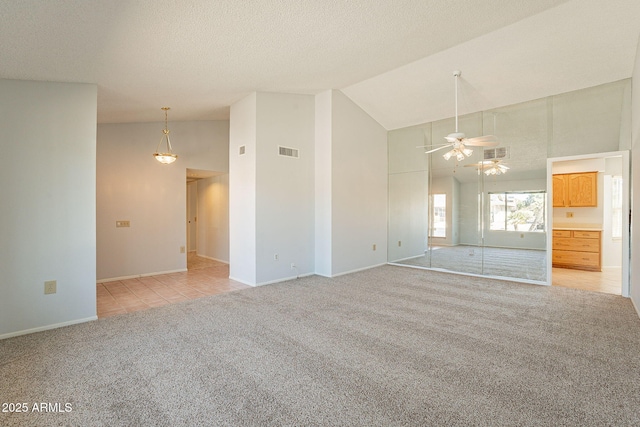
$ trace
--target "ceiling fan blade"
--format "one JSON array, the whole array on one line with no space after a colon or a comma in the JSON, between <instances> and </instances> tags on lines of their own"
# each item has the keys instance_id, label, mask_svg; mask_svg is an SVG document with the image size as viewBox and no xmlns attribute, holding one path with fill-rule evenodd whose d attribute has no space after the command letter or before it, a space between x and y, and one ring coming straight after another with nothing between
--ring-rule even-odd
<instances>
[{"instance_id":1,"label":"ceiling fan blade","mask_svg":"<svg viewBox=\"0 0 640 427\"><path fill-rule=\"evenodd\" d=\"M468 138L463 141L465 145L472 146L479 146L490 147L497 146L499 143L496 137L492 135L487 135L485 136L476 137L472 138Z\"/></svg>"},{"instance_id":2,"label":"ceiling fan blade","mask_svg":"<svg viewBox=\"0 0 640 427\"><path fill-rule=\"evenodd\" d=\"M429 154L435 152L444 148L447 148L452 146L451 144L447 144L424 152L426 153L424 154Z\"/></svg>"}]
</instances>

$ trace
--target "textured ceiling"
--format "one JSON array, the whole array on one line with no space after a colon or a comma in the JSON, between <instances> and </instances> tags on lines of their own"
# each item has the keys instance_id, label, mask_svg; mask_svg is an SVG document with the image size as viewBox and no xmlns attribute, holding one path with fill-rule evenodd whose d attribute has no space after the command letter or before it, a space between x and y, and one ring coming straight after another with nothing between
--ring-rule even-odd
<instances>
[{"instance_id":1,"label":"textured ceiling","mask_svg":"<svg viewBox=\"0 0 640 427\"><path fill-rule=\"evenodd\" d=\"M462 69L461 108L463 112L545 96L549 94L630 77L640 27L640 3L636 0L385 0L275 0L255 1L219 0L113 0L109 1L63 0L0 0L0 78L94 83L98 85L98 122L162 121L161 106L171 106L170 120L228 119L229 105L254 91L314 94L327 89L341 89L388 129L453 115L452 69Z\"/></svg>"}]
</instances>

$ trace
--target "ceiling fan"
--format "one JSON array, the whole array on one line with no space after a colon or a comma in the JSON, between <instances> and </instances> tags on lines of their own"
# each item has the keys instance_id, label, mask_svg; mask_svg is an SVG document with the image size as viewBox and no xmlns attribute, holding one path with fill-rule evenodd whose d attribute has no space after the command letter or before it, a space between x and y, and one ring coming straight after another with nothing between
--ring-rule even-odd
<instances>
[{"instance_id":1,"label":"ceiling fan","mask_svg":"<svg viewBox=\"0 0 640 427\"><path fill-rule=\"evenodd\" d=\"M492 160L484 160L478 163L465 165L465 167L475 167L478 171L478 175L482 171L488 176L505 174L510 168L500 162L502 161L498 159L494 159Z\"/></svg>"},{"instance_id":2,"label":"ceiling fan","mask_svg":"<svg viewBox=\"0 0 640 427\"><path fill-rule=\"evenodd\" d=\"M497 137L489 135L471 138L466 138L465 134L458 131L458 79L461 75L461 71L457 70L453 72L455 87L455 132L450 134L445 137L447 143L434 146L429 150L425 151L426 155L446 148L452 148L442 156L447 160L454 156L458 161L464 160L465 156L469 157L474 151L467 146L493 147L498 145Z\"/></svg>"}]
</instances>

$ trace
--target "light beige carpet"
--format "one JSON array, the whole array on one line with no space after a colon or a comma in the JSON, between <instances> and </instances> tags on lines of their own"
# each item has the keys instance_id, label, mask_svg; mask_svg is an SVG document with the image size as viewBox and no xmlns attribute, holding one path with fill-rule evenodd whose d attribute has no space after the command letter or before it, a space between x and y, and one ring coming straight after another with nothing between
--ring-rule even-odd
<instances>
[{"instance_id":1,"label":"light beige carpet","mask_svg":"<svg viewBox=\"0 0 640 427\"><path fill-rule=\"evenodd\" d=\"M546 282L547 278L546 251L540 250L507 248L483 247L463 245L448 247L436 247L428 252L423 256L400 261L397 263L422 267L442 269L457 272L537 281Z\"/></svg>"},{"instance_id":2,"label":"light beige carpet","mask_svg":"<svg viewBox=\"0 0 640 427\"><path fill-rule=\"evenodd\" d=\"M191 301L0 341L0 394L2 402L57 402L71 405L70 413L0 413L0 425L165 426L221 425L226 426L329 426L574 425L640 425L640 321L629 300L618 296L476 278L391 266L385 266L332 279L315 276Z\"/></svg>"}]
</instances>

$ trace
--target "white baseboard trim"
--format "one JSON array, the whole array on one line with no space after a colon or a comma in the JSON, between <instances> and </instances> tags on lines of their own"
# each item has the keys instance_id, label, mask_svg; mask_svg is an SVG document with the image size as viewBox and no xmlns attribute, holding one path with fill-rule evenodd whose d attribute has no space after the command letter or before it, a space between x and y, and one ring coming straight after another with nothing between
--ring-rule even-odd
<instances>
[{"instance_id":1,"label":"white baseboard trim","mask_svg":"<svg viewBox=\"0 0 640 427\"><path fill-rule=\"evenodd\" d=\"M550 286L549 283L532 280L528 279L507 277L488 275L476 274L472 273L460 272L434 267L428 267L413 265L396 263L394 262L389 262L388 265L391 265L406 268L410 268L422 270L433 271L445 273L465 276L482 278L491 279L514 282L522 283L545 286Z\"/></svg>"},{"instance_id":2,"label":"white baseboard trim","mask_svg":"<svg viewBox=\"0 0 640 427\"><path fill-rule=\"evenodd\" d=\"M396 263L413 259L420 258L425 256L424 252L423 254L412 256L407 257L388 262L389 264Z\"/></svg>"},{"instance_id":3,"label":"white baseboard trim","mask_svg":"<svg viewBox=\"0 0 640 427\"><path fill-rule=\"evenodd\" d=\"M635 310L639 317L640 317L640 308L636 303L634 299L635 298L629 297Z\"/></svg>"},{"instance_id":4,"label":"white baseboard trim","mask_svg":"<svg viewBox=\"0 0 640 427\"><path fill-rule=\"evenodd\" d=\"M305 273L307 274L302 274L294 276L287 277L270 281L258 283L256 286L260 286L273 284L288 281L297 279L302 277L306 277L314 275L314 273Z\"/></svg>"},{"instance_id":5,"label":"white baseboard trim","mask_svg":"<svg viewBox=\"0 0 640 427\"><path fill-rule=\"evenodd\" d=\"M25 335L33 333L62 327L96 320L99 318L96 316L80 319L54 324L39 327L25 330L7 333L0 336L0 340L18 336Z\"/></svg>"},{"instance_id":6,"label":"white baseboard trim","mask_svg":"<svg viewBox=\"0 0 640 427\"><path fill-rule=\"evenodd\" d=\"M374 268L386 265L389 263L385 262L383 263L382 263L357 269L352 270L335 274L334 274L330 277L337 277L362 271L368 270Z\"/></svg>"},{"instance_id":7,"label":"white baseboard trim","mask_svg":"<svg viewBox=\"0 0 640 427\"><path fill-rule=\"evenodd\" d=\"M234 281L237 282L242 283L242 284L254 287L257 286L256 284L252 283L250 283L241 279L231 276L229 276L229 279Z\"/></svg>"},{"instance_id":8,"label":"white baseboard trim","mask_svg":"<svg viewBox=\"0 0 640 427\"><path fill-rule=\"evenodd\" d=\"M197 256L200 257L207 259L212 260L226 264L229 264L229 261L224 261L226 260L219 259L212 257L196 253Z\"/></svg>"},{"instance_id":9,"label":"white baseboard trim","mask_svg":"<svg viewBox=\"0 0 640 427\"><path fill-rule=\"evenodd\" d=\"M134 275L117 277L100 279L97 280L96 283L105 283L109 282L129 279L136 278L152 276L182 272L186 272L187 270L186 268L184 269L170 270L166 271L147 273Z\"/></svg>"},{"instance_id":10,"label":"white baseboard trim","mask_svg":"<svg viewBox=\"0 0 640 427\"><path fill-rule=\"evenodd\" d=\"M295 276L287 277L270 281L257 283L250 283L231 276L230 275L229 279L246 285L254 287L267 285L294 280L299 278L311 276L315 275L315 273L305 273L307 274L302 274Z\"/></svg>"}]
</instances>

